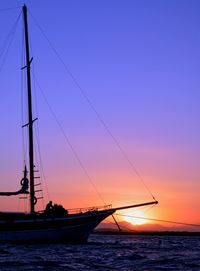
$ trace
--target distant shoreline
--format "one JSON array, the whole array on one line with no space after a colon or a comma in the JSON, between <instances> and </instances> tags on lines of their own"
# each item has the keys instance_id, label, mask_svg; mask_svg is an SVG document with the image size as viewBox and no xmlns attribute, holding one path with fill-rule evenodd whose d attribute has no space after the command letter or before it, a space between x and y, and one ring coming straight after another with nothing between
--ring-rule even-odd
<instances>
[{"instance_id":1,"label":"distant shoreline","mask_svg":"<svg viewBox=\"0 0 200 271\"><path fill-rule=\"evenodd\" d=\"M106 230L96 230L92 233L96 234L105 235L149 235L151 236L155 235L160 236L200 236L200 232L181 231L136 231L124 231Z\"/></svg>"}]
</instances>

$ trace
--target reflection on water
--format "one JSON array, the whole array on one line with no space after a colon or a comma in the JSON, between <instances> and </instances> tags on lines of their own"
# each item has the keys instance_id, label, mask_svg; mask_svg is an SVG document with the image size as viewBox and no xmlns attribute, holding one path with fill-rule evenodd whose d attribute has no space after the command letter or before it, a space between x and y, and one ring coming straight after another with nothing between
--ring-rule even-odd
<instances>
[{"instance_id":1,"label":"reflection on water","mask_svg":"<svg viewBox=\"0 0 200 271\"><path fill-rule=\"evenodd\" d=\"M168 236L127 236L95 235L91 235L88 244L58 244L22 245L0 244L0 270L30 270L106 270L154 271L175 270L200 270L200 237Z\"/></svg>"}]
</instances>

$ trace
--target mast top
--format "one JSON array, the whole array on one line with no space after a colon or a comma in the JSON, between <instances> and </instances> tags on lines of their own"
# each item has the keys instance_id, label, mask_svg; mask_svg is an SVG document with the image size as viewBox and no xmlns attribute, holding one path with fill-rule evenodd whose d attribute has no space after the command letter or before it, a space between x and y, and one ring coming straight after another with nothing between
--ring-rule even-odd
<instances>
[{"instance_id":1,"label":"mast top","mask_svg":"<svg viewBox=\"0 0 200 271\"><path fill-rule=\"evenodd\" d=\"M24 10L22 11L27 11L27 7L25 3L22 8Z\"/></svg>"}]
</instances>

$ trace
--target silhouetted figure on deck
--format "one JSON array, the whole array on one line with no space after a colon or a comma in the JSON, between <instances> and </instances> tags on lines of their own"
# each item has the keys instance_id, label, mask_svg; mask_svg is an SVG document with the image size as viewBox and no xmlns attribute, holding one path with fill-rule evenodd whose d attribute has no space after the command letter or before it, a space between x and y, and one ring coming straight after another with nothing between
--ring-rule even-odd
<instances>
[{"instance_id":1,"label":"silhouetted figure on deck","mask_svg":"<svg viewBox=\"0 0 200 271\"><path fill-rule=\"evenodd\" d=\"M46 205L45 212L45 213L50 214L54 213L53 212L53 206L52 201L48 201L50 202Z\"/></svg>"},{"instance_id":2,"label":"silhouetted figure on deck","mask_svg":"<svg viewBox=\"0 0 200 271\"><path fill-rule=\"evenodd\" d=\"M53 206L52 201L48 201L50 202L46 205L45 214L50 215L57 217L63 217L67 215L68 215L68 211L61 205L55 204Z\"/></svg>"},{"instance_id":3,"label":"silhouetted figure on deck","mask_svg":"<svg viewBox=\"0 0 200 271\"><path fill-rule=\"evenodd\" d=\"M62 205L54 204L53 208L53 212L55 216L60 217L62 217L68 215L68 212Z\"/></svg>"}]
</instances>

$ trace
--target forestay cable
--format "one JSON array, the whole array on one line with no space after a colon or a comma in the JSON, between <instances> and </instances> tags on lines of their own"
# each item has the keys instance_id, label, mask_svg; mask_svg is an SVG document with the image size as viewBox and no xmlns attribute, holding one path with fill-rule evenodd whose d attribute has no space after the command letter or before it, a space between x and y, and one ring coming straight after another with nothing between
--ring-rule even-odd
<instances>
[{"instance_id":1,"label":"forestay cable","mask_svg":"<svg viewBox=\"0 0 200 271\"><path fill-rule=\"evenodd\" d=\"M103 203L104 204L106 204L96 186L92 180L92 179L89 174L87 170L77 153L71 142L67 136L64 130L55 113L49 103L39 83L34 74L33 73L34 79L35 81L49 109L52 115L61 131L65 139L73 154L79 164L85 175L89 181L92 185L94 189Z\"/></svg>"},{"instance_id":2,"label":"forestay cable","mask_svg":"<svg viewBox=\"0 0 200 271\"><path fill-rule=\"evenodd\" d=\"M114 214L116 215L126 217L136 218L148 220L154 221L167 223L178 224L182 225L191 226L200 227L200 224L187 223L174 221L166 220L159 219L149 218L137 216L128 215L118 214Z\"/></svg>"},{"instance_id":3,"label":"forestay cable","mask_svg":"<svg viewBox=\"0 0 200 271\"><path fill-rule=\"evenodd\" d=\"M5 41L1 49L0 50L0 60L2 57L2 63L0 65L0 73L2 69L2 68L5 63L6 58L9 50L13 41L14 35L16 32L17 26L21 15L21 11L19 15L18 15L17 19L11 29L5 40Z\"/></svg>"},{"instance_id":4,"label":"forestay cable","mask_svg":"<svg viewBox=\"0 0 200 271\"><path fill-rule=\"evenodd\" d=\"M18 7L12 7L8 8L0 9L1 12L13 10L17 9L21 9L21 6L16 6Z\"/></svg>"},{"instance_id":5,"label":"forestay cable","mask_svg":"<svg viewBox=\"0 0 200 271\"><path fill-rule=\"evenodd\" d=\"M136 168L133 163L129 158L125 151L122 147L118 140L116 138L111 131L108 126L103 119L91 101L88 97L76 78L75 77L69 69L63 60L58 52L50 41L46 34L37 21L31 13L29 10L29 12L33 19L35 23L47 41L50 47L53 51L63 66L67 73L71 78L72 80L79 90L81 94L87 102L95 114L97 118L100 122L118 148L125 160L126 160L133 171L142 183L146 189L155 201L155 198L149 188L144 181L141 175Z\"/></svg>"}]
</instances>

